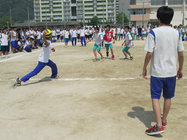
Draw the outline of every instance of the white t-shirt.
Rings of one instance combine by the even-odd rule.
[[[14,31],[11,31],[11,41],[13,41],[17,40],[16,35],[18,34]],[[12,36],[12,34],[13,34],[13,35]]]
[[[128,47],[131,47],[132,45],[132,37],[130,33],[128,33],[130,32],[126,33],[125,38],[125,43],[128,44],[129,43]],[[130,43],[128,42],[131,41]]]
[[[119,28],[117,28],[117,34],[120,34],[121,29]]]
[[[1,46],[8,46],[8,36],[9,35],[2,33],[1,37],[0,41],[1,39]]]
[[[168,26],[161,26],[150,31],[150,32],[147,38],[145,46],[145,50],[148,52],[152,52],[153,53],[151,61],[150,70],[150,75],[156,77],[164,78],[173,77],[177,75],[177,53],[182,51],[184,50],[184,46],[183,46],[181,34],[176,30]]]
[[[34,39],[35,30],[34,32],[34,30],[30,30],[29,32],[30,38]]]
[[[49,45],[47,48],[44,41],[42,49],[42,51],[39,56],[39,62],[48,63],[49,59],[51,55],[51,51],[52,47],[51,45],[51,41],[47,40],[47,41],[49,44]]]
[[[28,45],[32,43],[31,42],[27,40],[26,40],[24,48],[28,46],[30,46]]]
[[[136,32],[136,28],[134,27],[132,27],[132,32],[135,33]]]
[[[80,31],[80,36],[83,37],[85,36],[85,31],[86,30],[82,29]]]
[[[97,45],[101,43],[103,39],[103,37],[101,33],[97,33],[99,34],[95,33],[94,32],[93,37],[95,40],[95,44],[97,44]]]
[[[41,32],[39,31],[37,31],[37,39],[41,39]]]
[[[54,30],[52,30],[52,36],[55,37],[56,35],[56,31]]]
[[[69,31],[65,31],[65,38],[69,38]]]
[[[72,37],[77,37],[77,32],[78,31],[74,30],[72,32]]]

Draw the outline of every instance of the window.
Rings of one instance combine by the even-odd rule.
[[[130,5],[136,5],[136,0],[131,0],[130,3]]]
[[[130,11],[130,15],[137,15],[146,14],[146,9],[131,9]]]
[[[71,7],[71,10],[72,16],[76,16],[77,15],[76,11],[76,7]]]
[[[151,0],[151,5],[165,5],[165,0]]]
[[[76,3],[76,0],[71,0],[71,3],[74,4]]]
[[[168,4],[171,5],[182,5],[183,1],[184,0],[168,0]]]

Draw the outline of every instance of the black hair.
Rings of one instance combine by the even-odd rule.
[[[110,25],[105,26],[108,27],[110,28]]]
[[[129,31],[130,27],[129,26],[125,26],[125,29],[126,27]]]
[[[5,27],[2,29],[5,30],[9,28]]]
[[[168,26],[171,22],[173,18],[174,14],[174,10],[171,8],[167,6],[164,6],[160,7],[157,11],[157,17],[160,21],[162,24],[167,24]]]
[[[94,29],[99,31],[99,27],[94,27],[96,28]]]

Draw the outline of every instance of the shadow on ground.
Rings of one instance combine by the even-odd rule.
[[[52,78],[50,77],[45,77],[43,78],[38,81],[29,83],[22,85],[23,86],[33,85],[36,84],[44,82],[48,82],[52,81]]]
[[[132,106],[132,111],[130,112],[128,112],[128,117],[133,118],[138,118],[139,120],[140,121],[144,124],[146,128],[150,128],[151,127],[151,123],[154,122],[156,122],[155,115],[154,117],[154,112],[152,111],[145,111],[145,109],[141,107],[137,106],[133,107]],[[156,137],[160,138],[158,137],[164,137],[161,135],[155,135],[152,137]]]

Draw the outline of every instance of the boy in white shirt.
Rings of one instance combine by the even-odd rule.
[[[157,28],[151,30],[147,38],[145,46],[145,49],[147,52],[145,59],[142,76],[146,79],[147,79],[147,66],[151,60],[150,70],[151,80],[151,94],[153,109],[155,114],[156,120],[156,125],[146,130],[146,134],[151,135],[155,135],[160,134],[164,132],[164,127],[166,127],[167,123],[166,119],[171,105],[171,98],[173,98],[175,94],[176,81],[176,77],[180,80],[183,76],[182,67],[183,69],[183,58],[184,60],[183,53],[184,47],[182,43],[182,37],[180,33],[176,30],[169,26],[174,14],[174,13],[173,9],[168,7],[169,6],[161,6],[157,11],[157,17],[159,22],[161,26]],[[163,91],[164,103],[163,116],[161,119],[161,110],[159,100],[160,100],[161,92]],[[179,68],[177,73],[177,71],[177,58],[179,62]]]
[[[93,35],[94,40],[95,38],[95,43],[93,48],[93,52],[95,57],[96,62],[97,60],[97,51],[100,55],[102,60],[104,58],[101,52],[101,44],[102,46],[103,38],[102,33],[99,33],[99,27],[96,27],[95,29],[95,33]],[[92,40],[91,38],[90,42]]]
[[[15,83],[14,86],[21,86],[21,82],[25,82],[29,80],[32,77],[38,74],[45,66],[49,66],[51,68],[52,72],[51,78],[56,78],[57,76],[57,67],[55,63],[49,59],[51,54],[51,51],[55,52],[55,50],[56,49],[52,48],[51,44],[52,32],[48,29],[46,30],[45,31],[43,36],[44,40],[44,43],[42,49],[42,51],[39,57],[39,61],[38,64],[34,70],[20,79],[18,78],[17,78]]]
[[[76,28],[74,28],[71,33],[72,39],[71,37],[72,42],[72,46],[76,46],[77,40],[77,31],[74,29]]]
[[[125,56],[125,59],[128,59],[127,54],[130,56],[130,60],[134,59],[133,58],[133,57],[129,51],[129,50],[132,46],[132,37],[130,33],[129,32],[130,27],[128,26],[126,26],[125,29],[126,35],[125,36],[125,40],[123,44],[121,45],[124,46],[123,50],[122,50]]]
[[[9,36],[7,34],[7,28],[4,28],[2,33],[0,41],[1,43],[1,50],[4,55],[7,55],[8,53],[8,46]]]
[[[80,34],[81,44],[83,47],[83,43],[84,41],[84,46],[86,46],[85,31],[83,27],[80,29]]]
[[[69,37],[69,29],[66,29],[64,36],[65,38],[65,47],[68,47]]]

